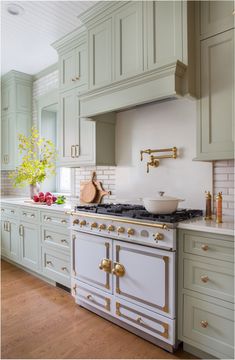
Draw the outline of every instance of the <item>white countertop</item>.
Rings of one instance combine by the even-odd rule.
[[[193,219],[184,221],[179,223],[178,228],[179,229],[185,229],[199,231],[208,232],[217,234],[221,234],[234,236],[234,221],[233,217],[225,216],[223,218],[223,223],[217,224],[215,220],[215,219],[206,221],[203,217]]]

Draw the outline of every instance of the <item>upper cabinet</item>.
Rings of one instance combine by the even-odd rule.
[[[2,77],[1,91],[2,99],[2,119],[1,123],[2,127],[1,158],[2,170],[14,170],[21,160],[21,157],[18,150],[18,135],[23,134],[28,135],[30,131],[32,114],[32,76],[15,71],[11,71]]]
[[[204,39],[222,32],[230,29],[234,27],[235,19],[233,12],[235,10],[234,1],[216,1],[213,0],[209,1],[200,1],[200,35],[201,39]]]

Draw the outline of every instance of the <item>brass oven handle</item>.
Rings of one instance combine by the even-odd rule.
[[[111,260],[104,258],[106,259],[102,259],[101,263],[99,265],[99,269],[104,271],[108,273],[111,273]]]
[[[119,277],[123,277],[125,274],[125,268],[122,264],[118,263],[115,263],[113,270],[112,268],[112,272],[115,276]]]

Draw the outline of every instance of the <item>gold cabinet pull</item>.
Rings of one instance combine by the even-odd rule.
[[[48,261],[50,260],[46,261],[46,264],[51,265],[53,264],[52,261]]]
[[[24,235],[23,225],[20,225],[19,228],[19,235],[22,236]]]
[[[79,152],[80,148],[79,145],[75,145],[75,157],[79,157],[80,154],[80,150]]]
[[[76,76],[76,80],[80,80],[80,77],[78,76]]]
[[[140,324],[141,323],[143,322],[141,317],[138,317],[136,320],[136,322]]]
[[[206,275],[202,275],[200,278],[202,282],[207,283],[209,279],[210,278]]]
[[[6,210],[3,208],[1,208],[1,211],[4,212]]]
[[[65,266],[61,267],[61,270],[64,271],[66,270],[67,272],[67,268],[68,267]]]
[[[52,240],[52,237],[49,235],[48,235],[44,238],[47,240]]]
[[[35,218],[35,214],[31,214],[31,218]]]
[[[12,211],[10,212],[14,214],[16,212],[14,210],[10,210]]]
[[[111,260],[104,258],[106,259],[102,259],[101,263],[99,265],[99,269],[104,271],[108,273],[111,273]]]
[[[67,220],[63,219],[61,221],[62,224],[67,224]]]
[[[207,251],[209,247],[207,246],[209,245],[203,244],[201,247],[201,248],[203,251]]]
[[[50,216],[49,218],[48,216],[44,219],[47,221],[51,221],[52,220]]]
[[[94,301],[93,296],[90,294],[89,294],[86,296],[88,300],[93,301]]]
[[[65,239],[61,239],[61,243],[67,243],[67,240]]]
[[[4,231],[6,231],[6,222],[4,220]]]
[[[75,219],[73,222],[73,224],[74,226],[79,224],[79,219]]]
[[[71,157],[74,158],[75,158],[75,145],[72,145],[71,148]]]
[[[125,274],[125,268],[122,264],[118,263],[115,263],[113,270],[112,268],[112,272],[115,276],[119,277],[123,277]]]
[[[71,79],[73,83],[74,82],[77,80],[74,78]]]
[[[208,327],[208,322],[205,320],[204,320],[200,321],[200,323],[201,327],[206,328]]]
[[[77,288],[76,283],[73,287],[74,296],[75,295],[76,295],[77,292],[76,289]]]

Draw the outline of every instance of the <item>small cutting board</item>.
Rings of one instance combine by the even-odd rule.
[[[96,186],[94,182],[96,178],[96,173],[94,172],[92,172],[91,178],[87,183],[86,181],[81,189],[80,187],[80,200],[85,203],[92,203],[94,200],[97,194],[97,190]]]
[[[92,178],[94,179],[93,182],[96,188],[96,195],[92,201],[92,203],[101,203],[102,199],[105,195],[111,195],[111,192],[109,191],[105,191],[102,186],[102,183],[98,180],[96,180],[96,173],[95,176]],[[83,204],[89,203],[91,202],[86,202],[82,196],[84,187],[86,186],[88,182],[86,181],[81,181],[80,184],[80,203]]]

